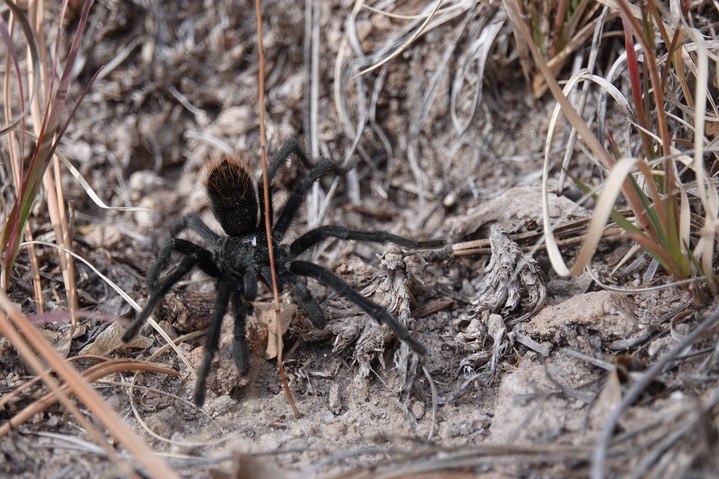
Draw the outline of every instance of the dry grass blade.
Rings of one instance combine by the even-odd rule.
[[[469,33],[469,38],[473,39],[470,46],[460,59],[461,65],[454,77],[450,101],[450,111],[453,124],[459,138],[464,137],[470,127],[476,123],[479,106],[482,100],[484,71],[492,49],[506,19],[503,15],[498,15],[498,8],[491,7],[486,9]],[[462,109],[469,110],[465,115],[465,122],[460,119],[458,101],[463,89],[465,82],[469,83],[469,77],[475,83],[473,97],[469,107],[463,106]],[[453,40],[451,50],[455,48],[456,40]],[[469,71],[472,66],[475,71]],[[470,15],[466,15],[468,20]]]
[[[63,164],[82,187],[90,199],[99,207],[103,209],[118,211],[134,212],[139,211],[151,211],[147,208],[143,207],[125,207],[111,206],[107,205],[93,189],[77,169],[64,155],[57,153],[57,155]]]
[[[635,9],[623,1],[618,2],[612,15],[621,14],[624,27],[625,53],[612,67],[607,79],[581,71],[574,75],[562,91],[552,74],[552,70],[542,56],[519,12],[518,2],[504,1],[517,35],[524,38],[539,70],[544,77],[557,102],[550,124],[545,146],[545,160],[543,172],[543,218],[548,252],[554,269],[561,275],[575,275],[584,270],[593,256],[605,225],[610,217],[666,271],[677,281],[704,276],[710,287],[715,288],[712,271],[714,253],[705,248],[716,241],[717,212],[707,194],[699,199],[708,201],[703,210],[712,212],[705,216],[705,225],[699,233],[693,228],[691,203],[685,187],[681,185],[675,160],[689,156],[672,146],[672,142],[681,145],[683,141],[670,135],[666,105],[668,77],[677,73],[671,68],[673,55],[680,47],[681,29],[668,29],[660,17],[661,6],[649,1],[637,17]],[[562,112],[571,127],[570,139],[560,173],[560,184],[569,168],[569,159],[574,150],[574,138],[577,132],[595,160],[607,173],[607,178],[597,191],[601,190],[587,237],[573,266],[568,268],[561,255],[548,214],[548,184],[553,136]],[[606,99],[610,94],[641,139],[642,154],[624,153],[604,127]],[[584,82],[580,105],[582,109],[589,82],[601,88],[599,115],[599,135],[606,135],[611,153],[601,143],[569,101],[569,96],[579,82]],[[694,117],[699,130],[694,132],[695,158],[699,158],[706,140],[703,130],[703,119],[706,102],[697,100],[700,107],[686,114]],[[620,64],[625,66],[632,96],[628,100],[612,82]],[[621,194],[634,212],[634,223],[623,218],[612,208]],[[707,78],[697,73],[696,97],[706,100]],[[700,182],[709,189],[702,161],[698,159],[691,166]],[[706,50],[700,46],[696,48],[699,73],[706,60]],[[670,52],[660,58],[658,53],[657,38],[663,39]],[[591,69],[595,57],[593,53],[589,60]],[[589,187],[580,183],[579,187],[588,192]],[[691,290],[697,295],[701,294],[698,287]],[[600,19],[611,16],[605,11]],[[689,128],[690,122],[679,121]],[[599,37],[595,30],[595,46]],[[658,38],[655,29],[662,33]]]
[[[609,16],[609,9],[605,7],[601,12],[595,22],[595,26],[588,60],[586,70],[591,74],[597,70],[597,59],[599,55],[600,47],[605,25]],[[559,190],[563,189],[567,170],[569,172],[569,165],[576,145],[577,133],[577,129],[571,129],[569,136],[567,140],[559,178]],[[584,112],[590,91],[590,83],[584,83],[578,105],[578,109],[582,114]]]
[[[105,403],[103,399],[74,368],[69,365],[47,342],[27,319],[11,302],[4,292],[0,292],[0,307],[5,312],[0,317],[0,332],[8,338],[23,358],[57,396],[63,404],[90,433],[96,435],[98,444],[107,444],[102,435],[78,409],[62,390],[52,376],[47,374],[33,350],[38,352],[49,365],[54,369],[76,396],[120,443],[124,446],[153,478],[173,478],[178,477],[166,464],[153,454],[144,442],[132,432],[117,414]],[[135,475],[127,465],[123,467],[128,475]],[[115,457],[114,450],[107,448],[110,456]],[[16,332],[16,328],[21,332],[23,337]]]
[[[63,251],[83,263],[89,268],[102,280],[116,292],[136,311],[141,311],[139,304],[133,299],[115,283],[102,273],[90,262],[78,254],[64,248]],[[194,372],[194,368],[187,358],[175,344],[164,329],[163,330],[151,316],[147,321],[153,328],[166,342],[175,352],[189,370]],[[51,243],[39,241],[34,241],[33,244],[46,246],[63,250],[60,246]]]
[[[701,236],[694,253],[697,257],[701,257],[702,265],[704,272],[709,275],[713,271],[714,247],[717,231],[719,227],[719,194],[714,183],[708,178],[703,159],[705,135],[706,105],[708,94],[708,53],[705,41],[701,34],[692,28],[687,28],[687,33],[694,41],[696,48],[696,63],[697,67],[695,93],[695,111],[694,152],[693,169],[696,175],[698,192],[699,197],[704,208],[704,226],[701,230]]]
[[[372,465],[347,472],[328,476],[333,479],[356,478],[429,478],[443,477],[452,478],[477,477],[476,474],[465,476],[462,471],[469,469],[485,468],[510,464],[546,464],[547,462],[584,461],[588,458],[590,452],[589,448],[571,447],[526,447],[506,445],[492,445],[473,448],[455,448],[431,447],[418,451],[417,447],[410,449],[361,448],[356,450],[345,451],[326,457],[311,469],[303,473],[300,477],[316,477],[316,472],[322,467],[355,456],[377,455],[390,458]]]
[[[153,430],[144,419],[138,407],[133,393],[136,389],[154,392],[158,394],[165,395],[173,397],[177,400],[185,403],[192,407],[196,407],[194,403],[166,392],[138,385],[137,382],[142,371],[138,371],[134,374],[129,386],[130,406],[137,421],[149,435],[161,441],[178,447],[185,448],[206,447],[212,445],[218,444],[228,439],[221,427],[217,426],[219,433],[221,439],[213,442],[206,439],[200,442],[193,442],[179,441],[164,437]],[[173,349],[179,345],[194,338],[203,336],[207,333],[207,329],[193,332],[177,338],[172,344]],[[171,345],[165,344],[153,353],[147,360],[149,362],[154,361],[165,352],[170,349]],[[198,408],[200,413],[206,416],[208,419],[213,420],[204,410]]]
[[[667,353],[651,366],[626,392],[620,404],[615,408],[607,419],[605,426],[597,441],[592,454],[591,478],[600,479],[606,477],[607,470],[606,465],[607,455],[610,443],[620,417],[626,409],[636,402],[640,396],[665,367],[685,350],[687,346],[691,345],[719,322],[719,309],[707,318],[690,334],[686,336]]]
[[[12,177],[16,195],[20,197],[22,180],[22,163],[25,156],[26,125],[25,120],[27,115],[30,111],[28,105],[34,105],[37,97],[40,85],[40,77],[36,75],[33,79],[29,99],[25,102],[22,71],[17,56],[17,52],[12,43],[11,32],[15,23],[19,25],[26,39],[28,53],[32,67],[36,72],[39,68],[40,59],[37,45],[33,31],[22,11],[15,3],[5,1],[6,6],[12,11],[10,30],[4,19],[0,19],[0,32],[7,51],[6,57],[8,66],[5,70],[4,99],[5,128],[0,129],[0,136],[7,134],[9,161],[12,172]],[[38,261],[35,251],[31,248],[29,256],[38,311],[42,312],[44,308]],[[11,97],[11,71],[15,72],[18,99],[20,112],[14,118],[13,105],[15,103]],[[3,271],[0,278],[0,284],[4,284],[7,277]],[[25,234],[31,237],[30,227],[25,226]],[[20,136],[13,130],[20,125]],[[12,62],[12,69],[8,64]]]
[[[55,157],[52,162],[52,166],[43,177],[43,183],[49,215],[55,234],[55,240],[62,248],[59,255],[60,263],[67,296],[67,302],[70,313],[71,327],[67,340],[68,344],[77,326],[77,317],[76,312],[78,308],[77,293],[74,262],[71,255],[66,252],[72,249],[71,227],[68,221],[59,163]]]
[[[416,31],[398,48],[380,61],[370,66],[359,72],[356,76],[362,76],[382,66],[396,57],[404,51],[421,36],[427,26],[437,13],[442,3],[442,0],[437,0],[436,4],[426,17],[424,19]]]
[[[589,228],[587,238],[572,269],[567,268],[554,237],[551,222],[549,217],[548,194],[548,164],[545,164],[542,187],[543,201],[543,217],[548,254],[555,270],[560,275],[572,275],[581,272],[591,258],[601,237],[601,232],[612,209],[614,201],[620,192],[607,188],[603,197],[607,199],[602,204],[601,212],[596,212]],[[548,86],[571,125],[578,130],[580,135],[600,161],[607,167],[614,162],[585,122],[571,104],[557,82],[534,42],[522,18],[514,1],[506,0],[504,2],[515,29],[527,44],[537,66],[544,76]],[[620,178],[622,183],[636,161],[626,160],[621,162],[622,168],[617,164],[612,174],[616,178]],[[552,122],[556,123],[556,111]],[[605,207],[609,203],[609,210]]]
[[[8,96],[10,92],[9,85],[10,71],[9,67],[5,72],[5,101],[6,125],[0,129],[0,135],[3,135],[22,123],[29,112],[29,109],[25,107],[24,101],[20,69],[15,56],[15,51],[11,46],[11,41],[9,33],[6,28],[4,20],[0,20],[3,42],[6,44],[8,53],[11,57],[16,74],[18,78],[19,97],[22,107],[21,111],[14,120],[10,120],[11,116],[9,108],[12,103]],[[40,59],[38,49],[32,29],[25,16],[21,8],[11,0],[3,0],[3,3],[13,12],[13,20],[18,23],[26,39],[31,62],[35,71],[39,71]],[[33,79],[32,87],[27,105],[32,105],[38,93],[40,85],[40,76],[36,75]]]
[[[613,12],[608,14],[603,14],[600,18],[594,19],[582,27],[578,32],[574,33],[572,37],[563,48],[549,59],[547,63],[549,68],[556,76],[571,58],[571,54],[581,49],[597,28],[601,28],[603,23],[618,16],[618,13]],[[545,93],[548,86],[542,75],[536,75],[532,82],[532,92],[535,97],[539,98]]]

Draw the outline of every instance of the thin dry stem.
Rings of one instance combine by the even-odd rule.
[[[281,309],[279,299],[279,291],[276,272],[272,239],[272,227],[269,207],[271,200],[269,189],[265,123],[264,90],[264,56],[262,23],[261,0],[256,0],[255,4],[256,8],[259,62],[258,81],[258,100],[262,166],[263,176],[263,191],[265,208],[264,216],[272,283],[273,297],[275,308],[276,325],[281,325]],[[294,415],[298,418],[302,417],[293,400],[286,378],[282,361],[282,335],[277,333],[277,362],[283,386]]]

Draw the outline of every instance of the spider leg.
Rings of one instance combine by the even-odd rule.
[[[347,282],[327,269],[309,262],[296,260],[291,262],[290,267],[290,271],[300,276],[312,277],[322,284],[329,286],[333,289],[340,295],[350,300],[379,322],[387,324],[397,337],[408,344],[414,351],[420,354],[425,354],[426,350],[425,346],[412,337],[408,329],[388,313],[386,309],[353,290]]]
[[[290,246],[290,256],[295,257],[315,245],[327,238],[333,237],[345,240],[356,240],[381,243],[388,242],[396,244],[402,247],[413,249],[432,249],[444,246],[445,242],[441,240],[417,241],[381,231],[361,231],[351,230],[339,225],[326,225],[311,230],[297,238]]]
[[[306,154],[295,139],[288,139],[283,145],[279,151],[274,154],[270,165],[268,169],[268,179],[272,180],[279,169],[290,156],[294,154],[299,158],[305,167],[310,167],[311,163]]]
[[[246,336],[246,317],[252,306],[247,302],[255,300],[257,293],[257,272],[253,270],[248,270],[243,277],[244,286],[244,290],[235,290],[232,297],[232,303],[234,314],[233,345],[233,356],[237,370],[240,376],[245,376],[249,370],[249,349]]]
[[[128,327],[123,335],[122,340],[126,342],[133,338],[150,315],[158,302],[169,290],[175,284],[185,275],[190,272],[195,265],[200,262],[200,258],[195,255],[190,256],[186,256],[174,272],[160,282],[156,282],[150,290],[150,296],[147,303],[132,324]]]
[[[215,243],[220,239],[219,235],[213,231],[196,215],[192,214],[189,214],[184,216],[180,219],[172,223],[170,227],[170,236],[173,238],[183,231],[187,229],[195,232],[204,240],[208,242]]]
[[[214,358],[218,350],[219,344],[222,321],[226,312],[232,293],[233,285],[228,281],[220,279],[217,284],[217,292],[211,320],[203,353],[203,357],[200,366],[193,396],[193,401],[198,407],[202,406],[205,400],[206,390],[206,381]]]
[[[324,329],[328,321],[321,308],[312,295],[305,283],[297,275],[290,273],[284,273],[283,278],[296,294],[302,309],[307,315],[314,326],[318,329]]]
[[[173,251],[184,255],[197,257],[199,267],[207,274],[212,277],[218,277],[219,271],[213,261],[210,253],[205,249],[189,241],[173,237],[163,245],[158,253],[157,260],[147,275],[148,290],[152,293],[158,286],[162,272],[167,269],[170,257]]]
[[[217,270],[211,260],[206,259],[210,256],[200,253],[203,251],[207,253],[205,249],[200,247],[189,241],[177,238],[178,234],[187,229],[191,230],[197,233],[201,238],[209,243],[217,243],[220,237],[208,227],[200,218],[195,215],[189,214],[184,216],[179,220],[172,223],[170,227],[170,239],[160,248],[156,262],[152,269],[148,272],[147,279],[149,289],[151,290],[158,284],[160,275],[167,267],[172,252],[175,251],[187,255],[196,254],[200,255],[201,261],[200,266],[202,270],[212,277],[216,277],[218,275],[212,273]]]
[[[181,278],[192,270],[195,266],[199,266],[206,274],[215,277],[220,273],[212,260],[211,254],[203,248],[189,241],[173,238],[161,248],[156,262],[148,273],[147,278],[150,295],[146,304],[133,322],[123,335],[123,341],[128,341],[133,338],[150,315],[159,301]],[[160,275],[167,267],[170,256],[174,250],[186,256],[178,267],[164,279],[160,280]]]
[[[233,357],[239,376],[245,376],[249,370],[249,349],[246,336],[246,318],[248,311],[247,304],[242,296],[242,292],[238,290],[233,293],[232,299],[234,315],[233,342]]]
[[[274,154],[268,169],[268,184],[270,187],[270,222],[273,223],[273,205],[271,199],[271,184],[277,172],[291,155],[296,155],[305,167],[311,167],[311,162],[296,140],[290,139],[285,142],[279,151]],[[264,184],[262,178],[257,183],[257,188],[259,203],[259,209],[261,214],[260,223],[260,227],[264,227],[264,196],[263,192]]]
[[[308,171],[305,177],[298,183],[290,194],[280,213],[279,217],[273,227],[273,237],[282,238],[290,226],[298,211],[305,194],[317,180],[329,172],[332,171],[342,175],[345,171],[334,162],[328,159],[322,159],[318,164]]]

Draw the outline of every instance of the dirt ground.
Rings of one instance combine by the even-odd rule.
[[[250,318],[251,373],[240,380],[231,359],[231,320],[227,317],[220,350],[208,380],[208,398],[201,411],[190,403],[195,377],[175,352],[163,352],[152,360],[181,373],[176,377],[148,373],[134,377],[121,373],[97,385],[109,403],[182,477],[421,477],[586,477],[598,442],[613,410],[646,370],[679,344],[717,306],[709,300],[699,306],[685,289],[669,286],[631,295],[606,290],[588,273],[569,279],[555,275],[542,248],[534,253],[518,286],[498,271],[500,253],[453,256],[450,251],[403,251],[392,246],[330,240],[310,255],[399,318],[429,350],[421,359],[358,308],[315,282],[308,285],[331,320],[325,331],[315,331],[299,311],[284,338],[285,370],[301,419],[294,416],[282,387],[275,360],[266,358],[267,334],[262,319]],[[494,223],[506,233],[536,231],[541,225],[540,186],[544,140],[554,104],[548,96],[534,100],[509,43],[513,37],[501,10],[490,18],[486,6],[460,1],[387,65],[356,80],[354,74],[373,64],[410,20],[387,17],[345,2],[319,2],[316,67],[305,56],[305,14],[302,2],[265,1],[266,111],[270,154],[290,138],[297,138],[312,155],[334,159],[351,172],[337,182],[328,176],[310,193],[290,236],[294,237],[319,224],[340,224],[349,228],[382,230],[418,239],[443,239],[452,244],[492,236]],[[142,305],[147,297],[144,276],[173,219],[192,211],[218,231],[202,187],[202,169],[213,150],[238,151],[259,168],[256,26],[253,4],[223,0],[214,2],[97,2],[93,11],[72,96],[105,64],[70,126],[61,150],[108,206],[144,208],[133,212],[99,208],[71,175],[66,175],[65,195],[75,203],[75,250]],[[669,362],[622,417],[607,449],[609,477],[715,477],[717,470],[717,332],[713,330]],[[0,475],[7,477],[117,477],[117,466],[86,442],[72,443],[67,438],[89,441],[65,411],[53,407],[1,440]],[[153,316],[173,339],[205,327],[214,296],[212,282],[194,272],[169,294]],[[632,246],[621,237],[602,243],[591,273],[614,288],[647,288],[671,283],[662,271],[648,276],[649,258],[612,271]],[[136,312],[86,265],[76,264],[81,307],[129,323]],[[65,308],[63,284],[55,250],[39,248],[48,308]],[[2,337],[0,387],[4,394],[23,383],[29,371]],[[35,313],[26,255],[21,255],[10,293],[28,315]],[[112,321],[90,319],[71,345],[70,356],[87,353]],[[591,211],[578,206],[570,188],[552,198],[556,222],[586,218]],[[148,359],[165,341],[147,327],[142,348],[116,348],[108,356]],[[471,60],[479,36],[494,26],[500,31],[482,73]],[[303,170],[295,163],[280,172],[275,184],[278,205]],[[179,343],[179,350],[196,369],[203,351],[204,334]],[[52,234],[47,218],[40,211],[30,223],[38,239]],[[66,332],[67,322],[44,324],[49,339]],[[578,152],[577,175],[599,175]],[[272,292],[262,287],[256,312],[271,302]],[[525,256],[510,247],[507,253],[516,263]],[[24,404],[14,403],[0,418],[5,419]],[[416,13],[421,7],[409,3],[399,12]],[[455,72],[470,64],[460,86]],[[291,311],[291,295],[280,298]]]

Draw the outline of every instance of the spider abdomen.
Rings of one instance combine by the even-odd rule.
[[[257,193],[251,177],[244,165],[241,156],[226,154],[210,161],[205,173],[205,185],[215,216],[226,233],[232,237],[238,237],[250,233],[256,229],[259,221],[259,207]]]

